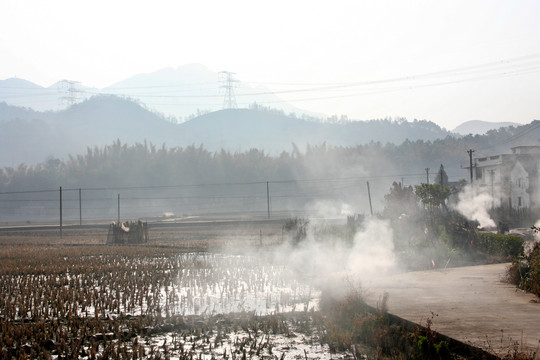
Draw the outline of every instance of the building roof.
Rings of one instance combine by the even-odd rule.
[[[540,153],[540,146],[538,145],[530,145],[528,146],[520,146],[512,147],[511,149],[513,154],[523,154]]]

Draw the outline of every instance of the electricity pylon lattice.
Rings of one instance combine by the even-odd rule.
[[[220,82],[222,83],[221,88],[225,88],[225,95],[223,105],[223,109],[232,109],[237,108],[236,97],[235,99],[234,89],[237,85],[236,84],[240,81],[233,78],[234,73],[226,71],[222,71],[219,73],[220,77]]]
[[[63,103],[68,105],[69,107],[75,104],[79,100],[79,96],[82,91],[76,87],[81,82],[70,80],[61,80],[62,86],[57,89],[61,92],[64,92],[65,94],[61,99]]]

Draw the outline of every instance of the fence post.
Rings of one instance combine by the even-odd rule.
[[[62,225],[63,220],[62,207],[62,186],[60,186],[59,191],[59,208],[60,212],[59,216],[60,224],[60,238],[64,237],[63,236],[62,232],[62,228],[63,224]]]
[[[80,187],[79,190],[79,208],[80,222],[80,226],[82,226],[82,193],[81,195],[82,191]]]
[[[267,214],[269,220],[270,218],[270,206],[269,189],[269,183],[268,181],[266,182],[267,188]]]

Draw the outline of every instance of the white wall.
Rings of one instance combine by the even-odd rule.
[[[530,198],[527,190],[529,187],[529,182],[528,173],[518,160],[512,169],[510,174],[511,188],[511,195],[512,207],[518,209],[516,208],[530,207]]]

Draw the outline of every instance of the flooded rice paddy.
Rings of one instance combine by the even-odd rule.
[[[350,353],[334,354],[323,340],[324,328],[318,314],[320,292],[313,278],[269,253],[243,254],[199,252],[181,253],[177,250],[147,246],[137,247],[123,246],[4,246],[0,268],[0,319],[2,327],[0,346],[3,358],[26,356],[34,358],[99,358],[226,359],[311,359],[352,357]]]

